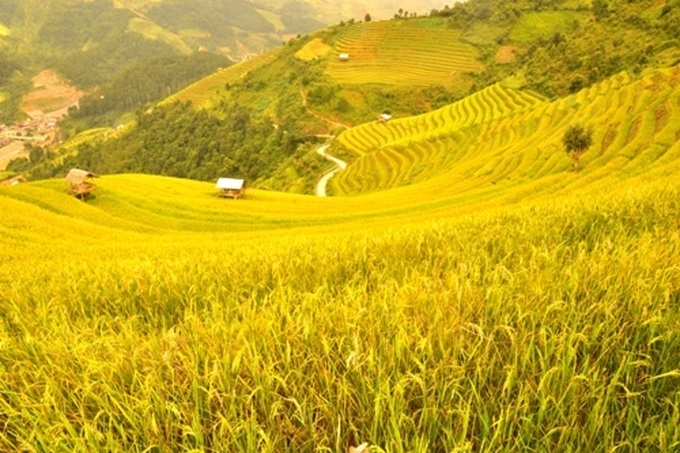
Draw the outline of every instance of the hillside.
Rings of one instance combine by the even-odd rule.
[[[117,77],[138,77],[129,70],[153,59],[186,56],[199,51],[222,55],[236,61],[271,48],[294,36],[324,27],[329,16],[335,18],[340,10],[323,3],[281,2],[275,5],[256,4],[248,0],[231,1],[205,0],[189,2],[170,0],[159,1],[103,0],[90,1],[64,0],[41,2],[30,0],[0,0],[0,120],[9,123],[21,117],[20,100],[30,88],[29,79],[45,69],[55,70],[79,89],[90,89],[103,85]],[[210,70],[226,66],[224,62]],[[140,103],[159,100],[155,98]]]
[[[261,188],[313,193],[315,181],[327,164],[319,159],[314,149],[330,135],[339,135],[347,127],[360,126],[339,139],[338,145],[353,139],[358,147],[370,147],[378,130],[392,134],[393,126],[375,129],[375,116],[388,111],[398,125],[430,120],[435,126],[460,132],[463,147],[476,146],[478,131],[457,122],[464,116],[482,115],[473,121],[500,120],[495,113],[512,116],[513,110],[538,100],[565,106],[576,93],[618,77],[632,81],[640,79],[645,71],[675,67],[680,56],[673,41],[678,32],[673,22],[678,8],[649,1],[611,3],[606,11],[568,1],[555,1],[544,4],[497,2],[491,6],[480,0],[432,11],[428,18],[399,14],[392,20],[340,24],[294,40],[277,49],[219,71],[167,98],[149,116],[137,111],[136,121],[153,126],[154,136],[133,126],[110,140],[91,145],[82,154],[56,164],[41,164],[30,173],[40,177],[64,173],[71,166],[87,166],[100,173],[139,172],[212,180],[219,174],[239,174]],[[387,160],[402,159],[408,171],[395,178],[390,169],[377,169],[384,158],[379,152],[363,159],[334,183],[336,194],[349,194],[422,180],[449,170],[444,144],[433,154],[424,149],[405,151],[413,156],[394,157],[401,151],[392,148],[386,152],[395,154]],[[189,101],[199,111],[189,119],[184,109],[171,106],[174,101]],[[362,154],[351,146],[336,146],[333,150],[352,160]],[[213,129],[213,135],[198,136],[181,126],[189,121],[201,130]],[[553,150],[564,124],[555,129],[549,141]],[[359,175],[359,164],[383,174]],[[435,115],[412,119],[406,117],[439,110]],[[450,115],[444,112],[462,107],[464,111]],[[349,56],[346,62],[337,57],[343,53]],[[572,113],[557,107],[567,117]],[[417,134],[424,131],[407,126]],[[480,162],[489,156],[481,153]],[[417,136],[407,142],[422,140]]]
[[[384,452],[677,451],[680,447],[680,77],[676,1],[502,1],[473,0],[417,18],[401,13],[395,20],[339,24],[221,69],[155,103],[136,109],[125,126],[86,129],[89,118],[70,117],[73,136],[56,149],[30,148],[31,160],[0,174],[0,179],[22,172],[33,180],[0,186],[0,451],[27,451]],[[94,194],[81,201],[70,195],[63,174],[74,166],[98,172]],[[578,123],[593,131],[577,172],[564,145],[565,131]],[[330,197],[307,196],[330,165],[316,152],[321,147],[349,164],[330,180]],[[246,195],[238,200],[219,198],[213,182],[217,176],[246,177]],[[149,12],[159,2],[125,0],[127,6]],[[97,109],[110,100],[92,96],[81,108]],[[127,95],[123,79],[111,85]]]
[[[1,449],[14,450],[18,444],[51,451],[135,450],[154,445],[168,450],[299,451],[323,448],[338,452],[367,441],[371,451],[449,451],[462,446],[477,451],[538,449],[604,451],[623,444],[639,450],[673,449],[680,444],[677,381],[680,238],[678,234],[679,155],[677,145],[660,160],[639,160],[632,175],[604,166],[577,174],[559,171],[550,178],[524,174],[520,164],[503,175],[523,182],[490,191],[471,182],[469,190],[446,191],[429,182],[352,197],[321,198],[250,189],[243,200],[219,200],[211,183],[144,175],[104,175],[95,197],[84,203],[67,195],[63,180],[48,180],[0,188],[0,378]]]
[[[338,137],[337,143],[359,156],[333,183],[337,194],[353,194],[408,185],[422,181],[431,181],[433,191],[451,193],[498,185],[509,186],[521,185],[528,179],[544,178],[556,182],[552,175],[566,171],[569,164],[562,152],[562,137],[567,127],[577,121],[590,125],[595,133],[593,145],[584,157],[585,173],[594,178],[601,174],[614,172],[621,178],[636,174],[649,166],[659,165],[661,174],[671,172],[665,165],[673,166],[678,150],[679,119],[680,70],[677,66],[673,69],[649,71],[636,80],[623,73],[591,88],[550,103],[530,94],[497,84],[442,109],[416,117],[395,120],[387,124],[375,122],[348,130]],[[557,188],[553,183],[546,183],[552,192]]]

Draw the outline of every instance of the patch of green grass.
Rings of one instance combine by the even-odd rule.
[[[128,30],[131,32],[138,33],[150,39],[163,41],[170,45],[180,53],[183,54],[190,54],[193,50],[182,40],[180,36],[174,34],[156,24],[145,19],[136,17],[131,19],[128,26]]]
[[[547,39],[557,32],[561,31],[563,32],[572,29],[575,22],[581,23],[591,14],[587,12],[569,11],[542,11],[523,15],[513,27],[510,33],[510,39],[515,42],[524,43],[528,43],[538,39]]]

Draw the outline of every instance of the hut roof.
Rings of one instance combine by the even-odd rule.
[[[71,184],[82,184],[88,178],[97,177],[97,175],[93,173],[78,169],[71,169],[66,177],[66,181]]]
[[[219,178],[216,185],[216,189],[229,190],[238,190],[243,189],[244,185],[244,179],[223,178]]]

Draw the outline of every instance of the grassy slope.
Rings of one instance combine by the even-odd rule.
[[[677,390],[680,237],[678,233],[678,172],[651,183],[652,171],[621,184],[613,171],[593,186],[587,174],[559,176],[572,182],[569,189],[550,197],[523,197],[522,204],[511,207],[520,193],[515,189],[497,209],[469,207],[464,199],[430,198],[394,191],[360,197],[327,199],[252,190],[243,201],[218,200],[210,184],[149,176],[104,176],[96,199],[83,203],[65,195],[63,181],[47,181],[0,189],[0,289],[0,378],[1,448],[23,445],[35,449],[80,451],[141,449],[153,445],[173,450],[267,451],[329,449],[335,452],[368,440],[376,451],[449,451],[462,446],[479,451],[540,448],[604,451],[626,444],[634,449],[670,449],[680,446],[680,397]],[[481,203],[488,194],[473,190],[467,196]]]

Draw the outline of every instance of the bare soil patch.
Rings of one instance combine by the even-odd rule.
[[[497,52],[495,57],[495,61],[500,64],[503,64],[515,62],[516,58],[516,52],[517,48],[514,46],[502,46]]]
[[[52,70],[44,70],[32,79],[33,84],[33,88],[29,94],[24,97],[21,108],[25,112],[42,112],[43,114],[51,116],[55,114],[61,116],[70,106],[78,106],[80,98],[84,96],[85,93],[70,85]]]

